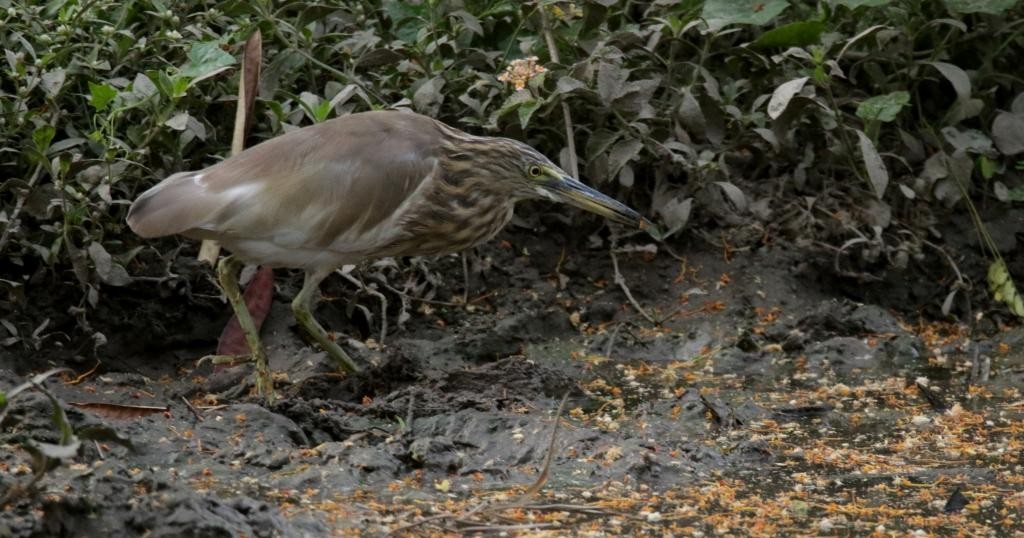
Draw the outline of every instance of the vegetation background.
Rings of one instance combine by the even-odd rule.
[[[1024,19],[1014,0],[650,1],[581,1],[453,0],[321,2],[110,0],[0,1],[0,31],[6,64],[0,84],[0,346],[40,347],[40,334],[59,334],[59,340],[102,339],[87,323],[108,289],[148,281],[178,241],[141,243],[123,224],[128,203],[142,190],[174,171],[204,167],[227,155],[230,143],[239,49],[255,28],[263,31],[265,64],[250,143],[354,111],[407,107],[472,132],[515,137],[534,145],[600,189],[628,201],[659,222],[662,242],[699,237],[726,252],[781,241],[792,243],[836,275],[857,284],[920,273],[942,283],[944,293],[925,300],[937,315],[965,315],[962,289],[980,293],[984,267],[991,261],[989,283],[1013,311],[1024,315],[1024,308],[1007,274],[1024,270],[1017,239],[1024,226],[1013,206],[1024,199],[1018,156],[1024,151],[1024,82],[1019,75]],[[69,315],[62,322],[26,308],[32,297],[77,288]],[[515,61],[536,56],[543,69],[502,76]],[[571,224],[588,217],[575,211],[561,217]]]

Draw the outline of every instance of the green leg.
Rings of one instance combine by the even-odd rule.
[[[334,270],[322,270],[314,272],[306,272],[303,287],[292,302],[292,308],[296,319],[309,335],[313,337],[320,346],[341,369],[353,373],[358,373],[361,369],[348,354],[336,343],[330,339],[322,326],[316,321],[311,312],[311,305],[313,296],[316,292],[321,281]]]
[[[237,276],[244,264],[232,256],[227,256],[218,263],[218,279],[223,290],[234,311],[252,354],[252,358],[255,363],[257,394],[265,396],[268,403],[272,403],[274,399],[273,383],[266,354],[260,340],[259,335],[239,288]]]

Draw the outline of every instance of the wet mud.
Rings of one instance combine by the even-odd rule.
[[[878,532],[1003,535],[1019,532],[1024,504],[1024,360],[1021,329],[989,319],[972,336],[965,325],[939,319],[935,302],[908,303],[906,292],[884,293],[897,279],[871,287],[838,283],[822,264],[798,250],[776,246],[729,253],[698,242],[655,254],[641,239],[626,240],[616,255],[623,281],[645,313],[638,312],[616,281],[607,246],[508,232],[470,257],[469,290],[464,290],[460,257],[357,270],[380,294],[366,294],[341,276],[325,282],[317,315],[367,368],[361,375],[339,375],[297,330],[287,305],[301,278],[279,270],[275,301],[263,330],[279,398],[271,405],[253,395],[248,365],[220,368],[196,360],[212,352],[228,313],[208,273],[182,253],[170,265],[174,278],[111,292],[88,320],[106,341],[96,348],[69,340],[8,353],[0,379],[5,390],[54,365],[74,370],[46,382],[76,429],[104,425],[132,443],[133,450],[111,441],[85,441],[77,455],[46,473],[33,490],[8,501],[0,518],[0,536],[184,536],[467,535],[782,534],[864,535]],[[32,456],[19,445],[27,439],[57,443],[49,398],[29,390],[10,402],[0,457],[0,489],[30,480]],[[59,329],[68,323],[66,297],[36,303],[35,317],[50,315]],[[941,304],[942,286],[906,273],[902,287],[927,285]],[[156,406],[160,412],[117,411],[117,406]],[[393,292],[413,280],[408,296]]]

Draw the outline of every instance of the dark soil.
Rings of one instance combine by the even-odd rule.
[[[972,343],[964,327],[934,320],[945,292],[939,259],[934,266],[888,276],[883,283],[859,284],[831,276],[830,262],[781,245],[727,252],[706,243],[677,246],[684,258],[638,248],[617,254],[624,281],[656,325],[633,308],[616,282],[606,243],[589,249],[587,237],[538,239],[533,233],[507,232],[473,256],[468,305],[462,302],[462,263],[457,255],[421,265],[367,268],[354,274],[386,274],[392,284],[434,278],[421,291],[433,302],[407,299],[378,286],[388,303],[388,329],[381,344],[381,302],[337,276],[323,284],[324,300],[317,310],[323,325],[350,336],[345,346],[368,368],[355,377],[335,373],[322,353],[307,346],[291,318],[288,303],[301,277],[278,270],[278,293],[263,332],[277,379],[278,400],[270,406],[252,395],[248,365],[217,370],[196,360],[212,351],[228,314],[208,272],[183,252],[169,265],[172,276],[104,290],[99,308],[87,312],[89,325],[102,340],[68,336],[82,333],[71,306],[81,301],[74,288],[55,286],[20,314],[26,326],[50,319],[36,351],[31,342],[4,347],[0,390],[54,366],[68,366],[76,372],[44,385],[62,400],[74,428],[104,424],[134,443],[133,451],[114,442],[85,442],[77,454],[9,503],[0,516],[0,536],[320,536],[494,532],[618,535],[632,532],[776,535],[780,533],[863,535],[876,532],[1006,535],[1019,531],[1024,506],[1024,333],[985,316]],[[2,425],[0,490],[29,481],[31,458],[21,445],[28,438],[56,443],[49,400],[39,391],[19,395]],[[559,401],[568,397],[546,481],[537,493],[525,492],[543,473]],[[166,412],[80,408],[71,403],[166,406]],[[143,256],[136,271],[164,277],[166,264]],[[972,373],[974,363],[991,362],[991,378],[982,384]],[[638,237],[623,241],[625,247],[646,247]]]

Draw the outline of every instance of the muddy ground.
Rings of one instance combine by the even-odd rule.
[[[266,536],[495,534],[518,535],[731,534],[735,535],[908,533],[1020,535],[1024,508],[1023,334],[976,290],[973,313],[984,312],[973,346],[963,325],[939,320],[948,270],[938,260],[870,284],[832,277],[831,262],[780,244],[731,250],[697,236],[655,253],[640,236],[623,239],[617,257],[624,281],[654,323],[636,310],[616,282],[606,240],[566,231],[543,239],[522,229],[508,231],[470,257],[470,288],[464,305],[461,257],[357,270],[388,301],[387,330],[381,343],[381,301],[338,276],[328,280],[317,314],[324,325],[349,337],[347,348],[369,368],[359,376],[339,375],[297,332],[288,304],[302,277],[278,270],[274,304],[264,329],[280,398],[270,406],[250,393],[247,365],[218,370],[196,359],[212,352],[228,312],[209,276],[184,249],[164,265],[149,251],[131,271],[154,277],[122,289],[103,288],[102,304],[86,317],[105,343],[96,347],[67,336],[75,331],[68,307],[81,299],[60,285],[35,298],[26,320],[52,319],[34,347],[25,342],[3,348],[3,390],[55,365],[74,370],[44,384],[59,398],[73,426],[108,425],[135,447],[92,441],[37,483],[37,491],[9,500],[0,518],[0,536]],[[48,398],[30,390],[11,402],[0,453],[0,489],[30,480],[30,458],[20,445],[27,439],[57,442]],[[76,403],[167,407],[154,413]],[[547,466],[556,411],[564,394],[567,398]],[[402,297],[383,285],[377,276],[430,302]],[[991,374],[984,383],[973,366],[988,361]],[[964,264],[977,283],[984,268]]]

